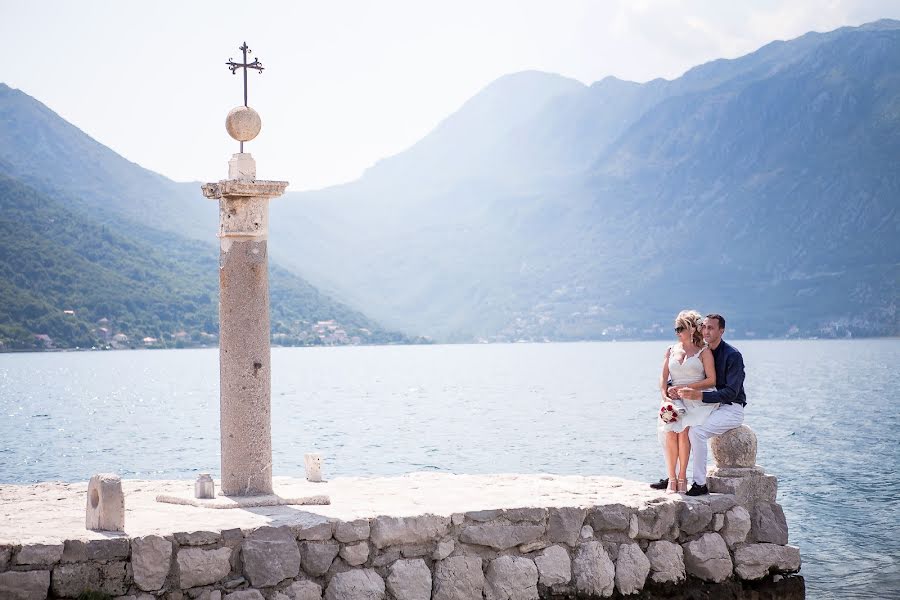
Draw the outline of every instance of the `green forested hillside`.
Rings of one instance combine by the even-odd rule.
[[[218,329],[218,249],[213,245],[196,242],[113,218],[100,225],[60,198],[49,197],[5,175],[0,178],[0,350],[87,347],[183,346],[216,344]],[[362,315],[326,297],[300,279],[283,270],[272,267],[270,288],[274,341],[286,344],[345,343],[358,336],[360,342],[407,341],[401,336],[385,332]],[[334,321],[317,326],[317,321]]]

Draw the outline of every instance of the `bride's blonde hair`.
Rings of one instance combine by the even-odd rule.
[[[704,342],[701,330],[703,317],[697,310],[683,310],[676,316],[675,323],[675,327],[685,327],[691,330],[692,336],[692,341],[695,346],[702,348]]]

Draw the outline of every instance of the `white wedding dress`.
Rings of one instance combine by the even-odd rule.
[[[705,346],[694,356],[686,357],[680,363],[676,356],[681,352],[676,352],[676,348],[680,350],[680,344],[670,347],[668,367],[672,386],[678,387],[698,382],[706,378],[701,356],[702,353],[711,351]],[[661,430],[678,432],[683,431],[686,427],[703,423],[711,413],[718,408],[719,403],[704,403],[698,400],[682,400],[687,410],[684,414],[680,415],[678,420],[672,423],[665,423],[660,418]],[[715,391],[714,386],[703,391]]]

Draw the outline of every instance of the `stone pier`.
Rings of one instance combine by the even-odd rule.
[[[419,473],[385,478],[335,478],[323,483],[275,477],[275,488],[281,495],[329,494],[333,503],[323,506],[272,506],[241,510],[226,510],[155,502],[155,495],[189,492],[194,481],[123,481],[129,513],[125,533],[100,533],[83,530],[85,484],[0,485],[0,505],[17,519],[0,522],[0,599],[74,598],[87,589],[142,600],[413,600],[533,600],[539,598],[593,598],[640,593],[656,598],[803,598],[802,578],[775,580],[800,568],[800,549],[772,539],[767,532],[784,528],[782,512],[769,510],[753,514],[735,494],[714,494],[693,498],[649,489],[647,483],[609,477],[548,475],[463,475]],[[793,594],[754,596],[757,586],[784,586]]]
[[[267,249],[269,200],[282,194],[288,182],[256,180],[255,164],[250,154],[238,153],[229,163],[229,180],[202,185],[206,198],[219,200],[220,209],[219,235],[220,241],[220,425],[221,447],[221,490],[224,495],[246,496],[272,493],[272,478],[270,334]]]

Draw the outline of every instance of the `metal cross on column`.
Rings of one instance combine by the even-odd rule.
[[[247,54],[252,51],[244,41],[240,49],[243,54],[243,63],[236,63],[230,58],[226,64],[232,72],[232,74],[236,74],[236,69],[243,68],[243,84],[244,106],[248,106],[247,99],[247,73],[248,69],[254,69],[260,73],[265,69],[255,56],[252,63],[247,63]],[[240,152],[243,153],[243,140],[240,143]]]

